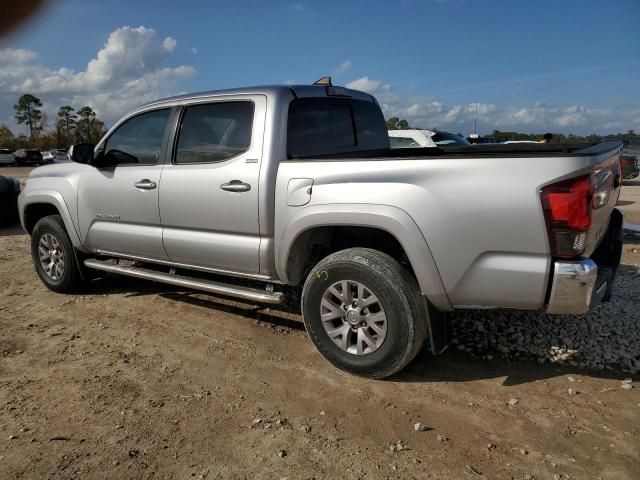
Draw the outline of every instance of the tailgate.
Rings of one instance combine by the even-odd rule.
[[[619,142],[605,142],[615,144],[614,148],[606,154],[598,157],[599,162],[595,165],[591,176],[593,188],[592,207],[592,220],[591,227],[587,233],[585,250],[583,255],[587,257],[591,256],[598,246],[607,231],[612,212],[616,205],[621,191],[622,176],[620,151],[622,146]]]
[[[623,143],[614,141],[607,141],[575,152],[576,157],[581,157],[581,166],[570,176],[545,186],[541,190],[541,197],[552,256],[556,258],[589,258],[597,248],[606,233],[612,212],[616,206],[621,187],[621,171],[620,154]]]

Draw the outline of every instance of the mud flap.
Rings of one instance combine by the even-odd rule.
[[[616,273],[621,260],[623,244],[623,214],[617,209],[613,209],[607,231],[600,244],[590,259],[595,261],[598,266],[598,279],[594,291],[598,290],[597,286],[602,284],[606,281],[606,290],[599,301],[608,302],[611,297],[612,288]],[[594,305],[598,303],[594,301]]]
[[[449,345],[451,341],[451,322],[450,317],[446,312],[442,312],[437,309],[427,301],[428,311],[428,334],[430,343],[430,347],[433,355],[437,355],[443,352]]]

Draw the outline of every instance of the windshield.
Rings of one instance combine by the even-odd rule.
[[[454,134],[446,132],[436,132],[431,138],[437,146],[462,145],[470,145],[470,143],[464,138]]]

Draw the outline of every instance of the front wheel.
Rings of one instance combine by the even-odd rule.
[[[74,292],[82,281],[71,241],[68,236],[62,219],[60,215],[45,216],[37,222],[32,233],[31,246],[32,259],[37,273],[42,282],[50,289],[59,293]]]
[[[382,252],[365,248],[351,248],[330,255],[317,264],[308,275],[303,289],[302,300],[303,317],[307,332],[322,355],[335,366],[351,373],[371,378],[383,378],[398,372],[414,358],[424,342],[427,332],[427,306],[415,280],[397,261]]]

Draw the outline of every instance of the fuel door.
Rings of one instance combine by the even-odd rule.
[[[307,204],[311,200],[313,179],[309,178],[291,178],[288,183],[286,199],[288,206],[302,206]]]

